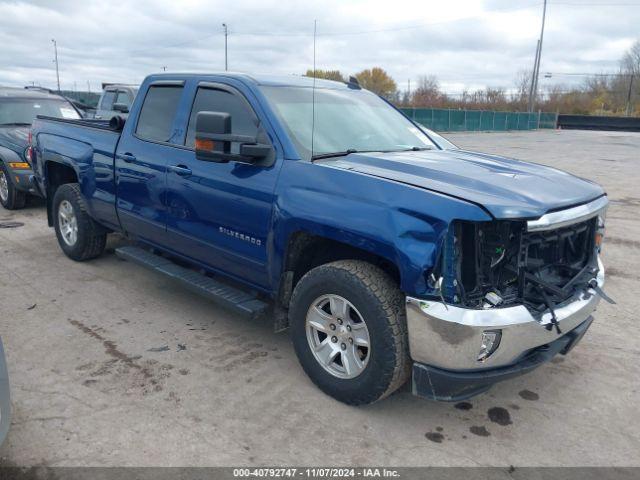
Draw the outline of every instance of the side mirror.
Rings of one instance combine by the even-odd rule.
[[[113,110],[122,113],[129,113],[129,107],[125,104],[120,103],[117,103],[113,104]]]
[[[196,119],[195,150],[197,159],[223,163],[231,160],[249,163],[254,163],[267,157],[272,151],[271,145],[261,144],[252,136],[232,134],[232,116],[228,113],[203,111],[198,113]],[[234,143],[239,145],[239,149],[231,149]]]

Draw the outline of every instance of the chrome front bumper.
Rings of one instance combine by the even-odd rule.
[[[553,342],[585,321],[597,307],[601,297],[593,290],[589,288],[563,303],[555,311],[561,333],[557,333],[556,328],[548,329],[544,327],[551,322],[551,313],[545,313],[540,321],[536,320],[523,305],[519,306],[481,310],[462,308],[451,305],[445,305],[441,302],[407,297],[406,302],[410,355],[414,362],[449,370],[471,371],[496,368],[510,365],[516,362],[526,353],[532,349]],[[477,360],[481,345],[482,333],[487,330],[501,330],[502,336],[498,348],[485,360],[481,362]],[[599,268],[597,282],[601,288],[604,284],[604,267],[598,258]]]

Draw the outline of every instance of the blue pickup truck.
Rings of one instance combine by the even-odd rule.
[[[320,389],[339,400],[353,405],[373,403],[407,384],[416,395],[451,402],[478,394],[497,382],[530,371],[559,354],[567,354],[587,331],[602,293],[605,272],[599,259],[608,197],[599,185],[555,169],[492,155],[447,148],[381,98],[361,88],[355,80],[343,83],[300,77],[228,75],[163,74],[147,76],[126,120],[95,121],[40,118],[33,125],[32,144],[36,183],[47,200],[48,219],[66,256],[80,262],[102,255],[109,232],[122,233],[133,241],[115,252],[122,257],[173,278],[179,283],[247,316],[273,319],[276,330],[289,329],[296,353],[305,372]]]

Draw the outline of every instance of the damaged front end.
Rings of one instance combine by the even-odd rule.
[[[453,304],[468,308],[501,308],[522,304],[538,319],[547,311],[551,312],[553,321],[548,326],[558,328],[555,313],[556,305],[561,304],[594,283],[598,273],[597,255],[599,247],[597,239],[600,219],[596,217],[582,222],[556,229],[528,232],[526,222],[510,221],[499,221],[478,223],[455,221],[447,242],[452,244],[445,248],[443,284],[443,296]]]
[[[588,204],[551,213],[535,220],[498,220],[487,222],[453,221],[444,239],[436,266],[427,276],[433,294],[426,298],[407,297],[407,316],[410,350],[414,365],[414,391],[423,396],[447,400],[457,399],[483,391],[496,381],[529,371],[559,353],[566,354],[582,337],[593,320],[591,316],[602,297],[607,298],[600,288],[604,285],[604,271],[599,257],[604,231],[604,219],[607,203],[605,196]]]
[[[453,221],[445,240],[438,267],[430,277],[432,286],[440,289],[439,295],[445,302],[465,308],[478,309],[504,308],[516,305],[524,305],[534,317],[540,319],[545,312],[550,312],[552,320],[546,327],[558,329],[555,308],[591,286],[599,289],[597,279],[599,268],[598,256],[604,234],[604,208],[588,218],[578,218],[573,222],[566,220],[557,224],[512,220],[499,220],[488,222]]]

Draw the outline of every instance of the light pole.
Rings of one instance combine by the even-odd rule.
[[[59,94],[60,92],[60,86],[59,67],[58,62],[57,47],[57,43],[55,39],[51,40],[54,46],[54,52],[55,58],[54,60],[56,68],[57,86],[57,90]]]
[[[228,69],[228,50],[227,48],[228,28],[226,23],[223,23],[222,25],[224,29],[225,43],[225,71],[229,70]]]
[[[537,95],[538,80],[540,63],[543,41],[545,22],[546,16],[547,0],[544,0],[543,9],[542,23],[540,37],[538,41],[538,46],[536,51],[536,55],[534,63],[534,67],[532,76],[530,93],[529,102],[529,112],[533,112],[535,107],[535,99]]]

